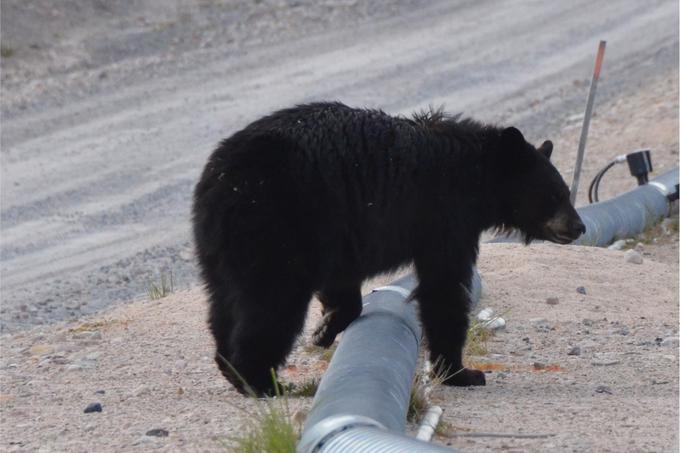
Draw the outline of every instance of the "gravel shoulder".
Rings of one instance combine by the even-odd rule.
[[[647,260],[639,265],[624,262],[623,252],[574,246],[490,244],[482,246],[479,266],[485,285],[482,306],[490,306],[507,319],[507,328],[490,339],[488,356],[470,357],[471,364],[489,369],[487,387],[468,389],[442,387],[434,390],[434,402],[444,407],[444,431],[435,441],[451,444],[465,451],[553,451],[677,451],[678,433],[678,275],[671,265]],[[52,325],[2,337],[3,351],[0,367],[2,379],[0,438],[3,451],[105,451],[142,450],[223,451],[231,438],[253,425],[258,403],[242,397],[227,385],[212,362],[212,341],[205,324],[206,304],[201,290],[184,291],[156,301],[140,300],[74,323]],[[309,347],[310,330],[319,318],[319,305],[313,303],[305,331],[282,375],[287,381],[299,383],[322,375],[328,364],[320,352]],[[509,435],[548,435],[538,439],[459,437],[491,432]],[[306,413],[312,398],[290,398],[291,412]],[[83,413],[87,404],[101,403],[102,413]],[[167,438],[145,435],[151,429],[168,430]],[[560,299],[556,306],[545,303],[550,296]],[[579,355],[567,354],[574,347],[580,347]],[[585,287],[586,295],[576,292],[579,285]]]

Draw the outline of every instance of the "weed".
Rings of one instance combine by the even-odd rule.
[[[298,433],[294,425],[291,417],[286,408],[282,407],[273,400],[267,400],[262,403],[262,407],[259,414],[255,417],[257,422],[243,437],[233,439],[235,444],[233,451],[237,453],[285,452],[294,453],[298,437]]]
[[[464,355],[466,356],[482,356],[487,354],[488,352],[487,344],[489,339],[493,336],[493,332],[485,326],[491,321],[480,321],[476,319],[473,319],[467,333]]]
[[[328,348],[324,348],[319,346],[313,345],[309,345],[304,348],[305,352],[312,354],[317,353],[319,354],[319,358],[324,361],[330,362],[337,348],[337,344],[335,343]]]
[[[429,379],[424,372],[417,372],[414,378],[411,390],[407,415],[407,421],[414,423],[418,423],[429,406],[427,391],[427,387]]]
[[[327,362],[330,362],[337,348],[337,344],[333,344],[328,348],[323,351],[320,357],[322,361],[323,360]]]
[[[439,362],[435,362],[434,367],[428,360],[423,368],[418,371],[414,377],[410,395],[409,404],[407,414],[407,420],[414,423],[418,423],[430,405],[429,394],[432,387],[441,385],[450,375],[448,369],[439,366]]]
[[[161,273],[159,285],[153,282],[149,283],[147,292],[150,300],[155,300],[163,298],[174,292],[174,281],[172,272],[170,272],[168,277],[165,273]]]
[[[257,413],[249,414],[256,422],[240,437],[232,438],[234,445],[230,450],[237,453],[252,453],[269,452],[294,453],[299,436],[301,423],[296,424],[290,411],[288,403],[288,391],[280,393],[276,372],[272,370],[272,378],[276,392],[276,397],[257,400]]]
[[[289,395],[295,397],[313,397],[318,389],[320,381],[318,378],[312,378],[312,379],[305,381],[300,384],[295,385],[291,386],[289,391]]]
[[[89,321],[83,323],[79,325],[68,329],[68,333],[81,333],[81,332],[97,330],[107,324],[103,321]]]
[[[15,55],[15,50],[12,48],[1,44],[0,49],[0,56],[3,58],[9,58]]]

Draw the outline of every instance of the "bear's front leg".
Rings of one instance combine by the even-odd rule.
[[[472,273],[472,268],[457,272],[450,270],[444,273],[437,272],[434,276],[417,265],[420,282],[415,294],[420,307],[420,317],[429,346],[431,360],[435,368],[435,372],[445,376],[444,384],[459,386],[485,385],[485,377],[482,371],[464,368],[462,360],[463,352],[469,324],[468,318],[469,306],[469,289]]]

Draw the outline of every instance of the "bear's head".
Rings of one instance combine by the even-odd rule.
[[[500,148],[502,169],[501,176],[502,192],[498,194],[503,212],[503,226],[518,230],[523,234],[526,244],[536,239],[549,241],[561,244],[567,244],[578,238],[586,229],[578,214],[570,202],[569,189],[561,176],[550,160],[553,148],[551,141],[545,141],[538,149],[528,143],[518,129],[511,127],[501,131]]]

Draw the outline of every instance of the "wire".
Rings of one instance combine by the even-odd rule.
[[[588,193],[588,198],[590,203],[599,202],[599,198],[598,194],[599,190],[599,186],[604,175],[608,170],[616,164],[626,162],[627,155],[623,154],[618,156],[606,166],[598,172],[591,182],[589,186]]]
[[[600,183],[605,173],[617,163],[617,160],[612,161],[599,172],[597,174],[591,182],[589,187],[588,194],[588,198],[590,203],[599,202],[598,192]]]

